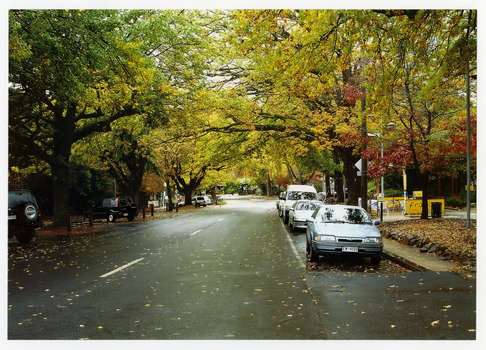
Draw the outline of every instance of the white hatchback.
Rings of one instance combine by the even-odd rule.
[[[307,225],[307,219],[310,218],[317,208],[323,205],[322,201],[313,200],[299,200],[289,209],[289,227],[291,231],[295,231],[297,229],[306,229]]]
[[[198,206],[204,206],[212,204],[212,202],[210,198],[208,196],[204,195],[202,196],[200,196],[192,197],[192,204],[197,207]]]

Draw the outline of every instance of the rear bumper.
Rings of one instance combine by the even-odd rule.
[[[306,221],[294,220],[293,223],[294,228],[301,229],[306,229],[307,227],[307,223]]]

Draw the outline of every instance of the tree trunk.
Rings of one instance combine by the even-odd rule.
[[[422,196],[422,208],[421,219],[426,220],[428,219],[428,188],[430,176],[429,170],[425,172],[418,175],[420,175],[420,179],[423,198]]]
[[[192,190],[189,188],[184,188],[184,193],[185,201],[185,205],[191,205],[192,203]]]
[[[60,108],[55,108],[55,116],[54,120],[55,130],[53,140],[54,140],[53,153],[48,164],[51,166],[52,176],[53,198],[53,214],[54,212],[53,223],[54,227],[59,227],[66,226],[68,222],[67,214],[69,210],[69,192],[71,183],[69,161],[71,153],[72,144],[74,143],[74,117],[76,109],[76,105],[70,105],[65,114]]]
[[[343,174],[346,180],[346,184],[348,191],[348,195],[347,199],[346,204],[351,205],[357,205],[361,190],[360,177],[357,176],[357,170],[354,164],[360,159],[359,156],[353,155],[353,149],[349,148],[342,148],[340,149],[336,148],[335,150],[336,154],[343,163]],[[343,199],[344,201],[344,194]]]
[[[348,190],[348,197],[346,203],[349,205],[358,205],[358,199],[361,195],[361,188],[360,177],[357,176],[357,171],[354,166],[355,162],[351,161],[352,162],[346,161],[348,162],[343,162],[344,167],[343,168],[343,172],[345,177]]]
[[[270,173],[268,169],[266,171],[266,175],[267,191],[267,196],[272,196],[272,191],[270,177]]]
[[[288,176],[291,182],[291,184],[295,184],[296,177],[293,171],[293,170],[290,165],[287,164],[286,166],[287,168]]]
[[[68,221],[67,213],[69,212],[69,188],[70,184],[69,175],[69,169],[68,165],[62,162],[56,164],[51,164],[52,178],[53,202],[53,223],[54,227],[62,227],[67,225]]]
[[[335,171],[337,172],[334,173],[335,185],[336,199],[338,203],[344,203],[345,197],[344,198],[343,180],[343,176],[342,172]],[[330,190],[330,184],[329,186],[329,192]],[[326,186],[328,186],[327,183]]]
[[[167,211],[173,211],[172,192],[170,184],[170,180],[166,180],[166,185],[168,201],[167,206],[166,204]]]
[[[325,185],[326,189],[325,190],[325,194],[326,198],[332,196],[330,185],[330,176],[326,175],[325,178]],[[335,174],[335,176],[337,172],[338,173],[336,170]],[[342,177],[342,174],[341,175]]]
[[[218,199],[216,191],[216,187],[215,186],[210,189],[211,198],[214,205],[218,204],[217,203]]]

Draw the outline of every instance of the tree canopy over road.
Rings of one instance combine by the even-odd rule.
[[[72,204],[73,193],[84,196],[87,203],[99,194],[99,182],[116,179],[122,192],[142,201],[142,194],[153,193],[172,183],[188,198],[200,186],[213,187],[235,175],[256,176],[264,173],[268,183],[288,175],[288,182],[306,182],[318,171],[335,178],[339,197],[343,199],[343,179],[349,191],[348,202],[355,203],[360,195],[360,182],[354,164],[362,157],[371,161],[368,177],[380,177],[386,172],[407,169],[415,172],[426,198],[431,175],[465,172],[466,106],[466,70],[471,78],[471,97],[472,152],[475,157],[476,128],[477,10],[241,10],[225,11],[177,10],[10,10],[9,15],[9,187],[30,186],[41,172],[50,184],[54,222],[61,226]]]

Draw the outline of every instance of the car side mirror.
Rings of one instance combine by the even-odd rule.
[[[377,226],[381,224],[381,221],[379,220],[374,220],[373,223],[373,225]]]

